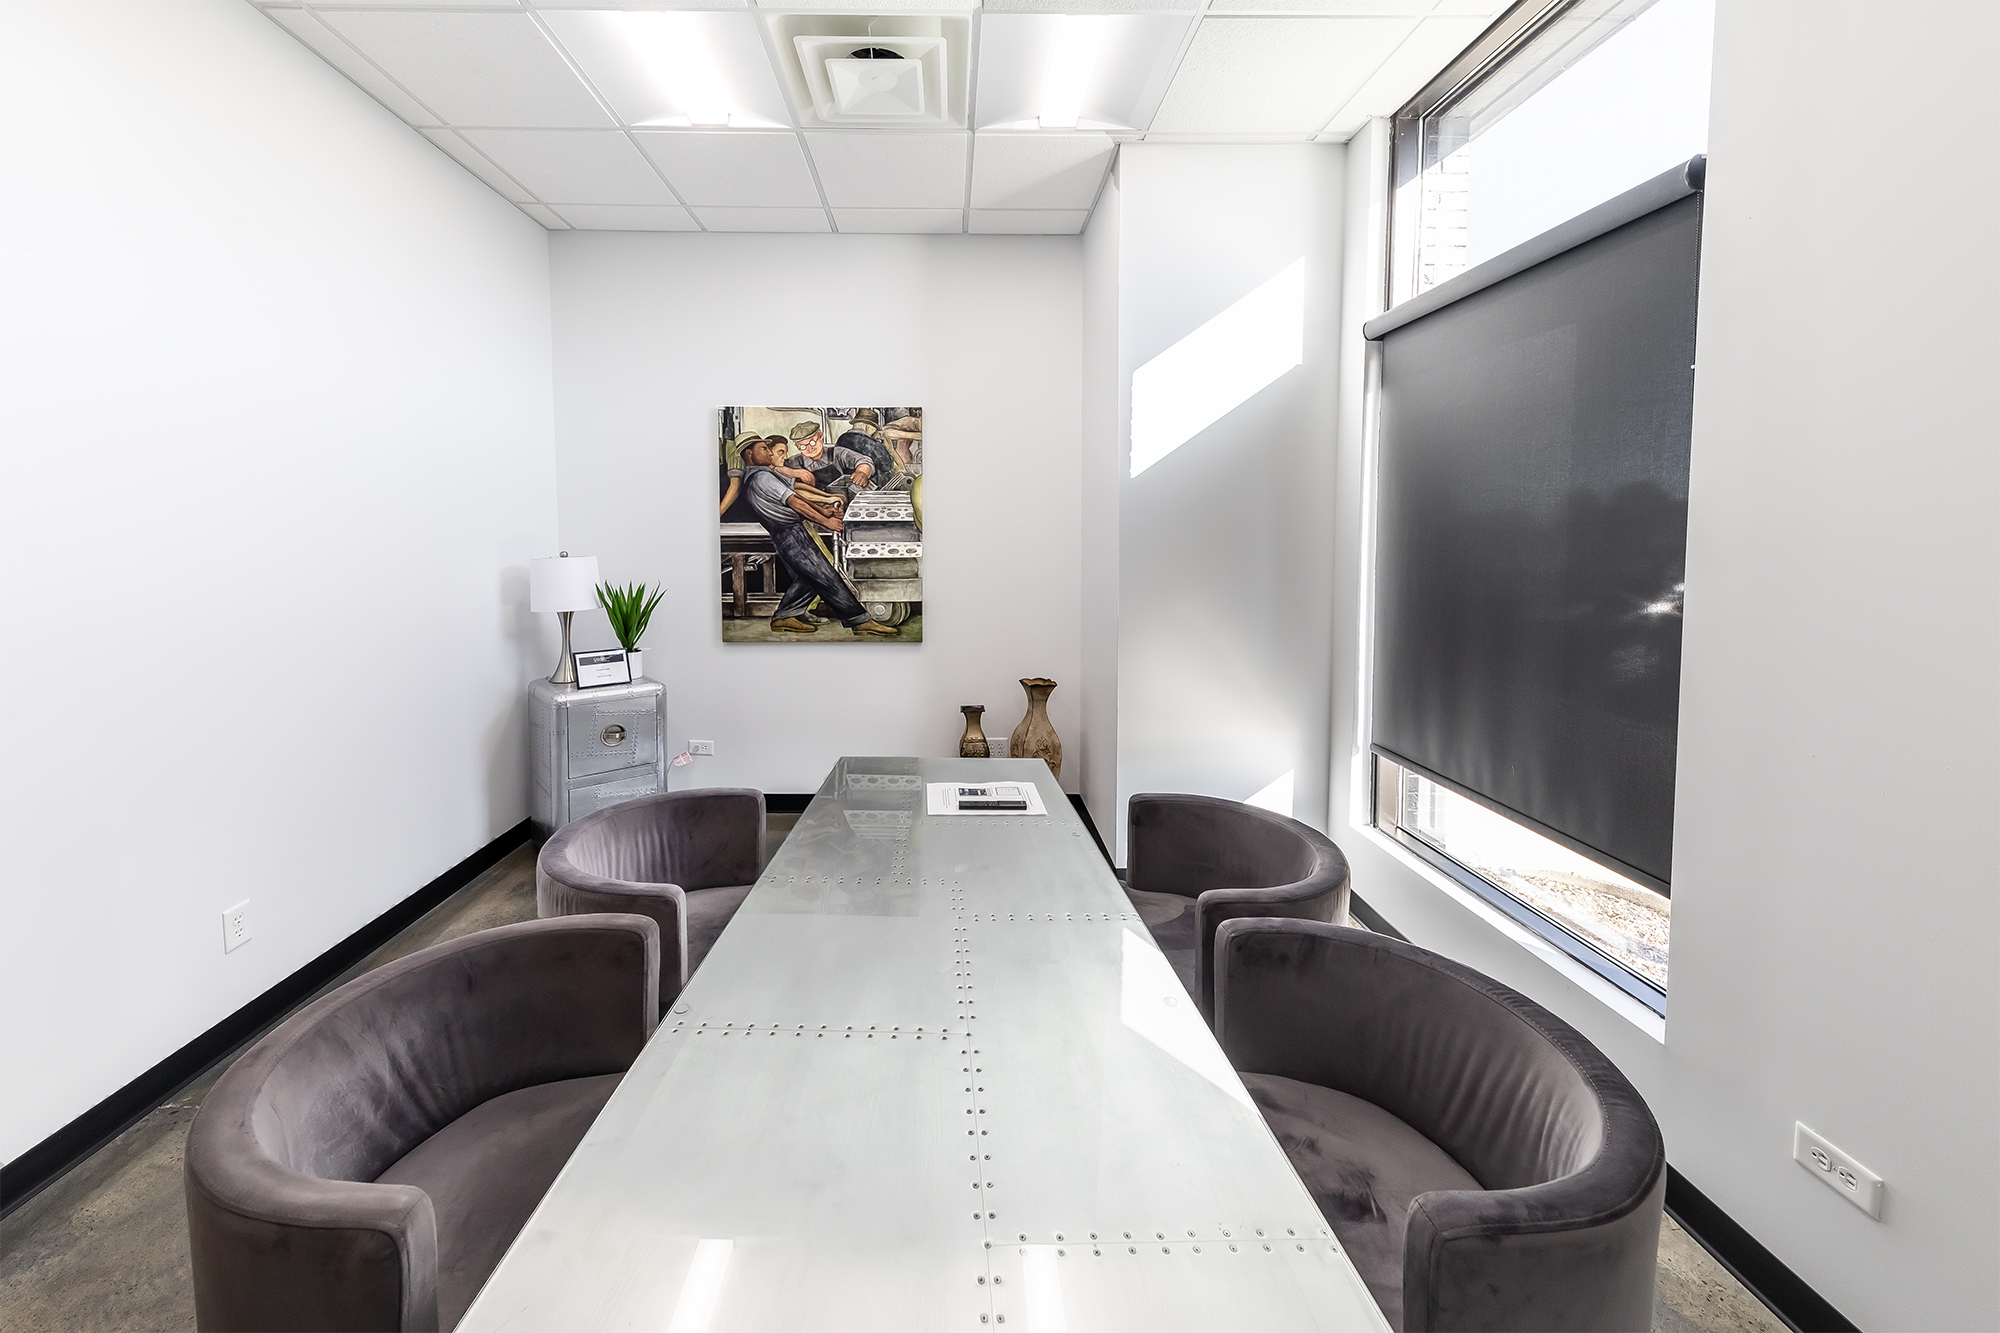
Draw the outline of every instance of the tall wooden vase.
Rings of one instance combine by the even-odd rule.
[[[1062,762],[1062,744],[1046,713],[1046,703],[1049,695],[1057,686],[1057,682],[1046,678],[1025,678],[1020,681],[1027,695],[1028,707],[1026,715],[1010,737],[1010,755],[1016,758],[1040,758],[1046,761],[1054,776],[1059,780]]]

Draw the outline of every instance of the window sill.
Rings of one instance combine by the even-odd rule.
[[[1355,826],[1355,831],[1375,844],[1416,875],[1545,964],[1656,1042],[1665,1043],[1665,1019],[1647,1006],[1429,864],[1381,830],[1371,826]]]

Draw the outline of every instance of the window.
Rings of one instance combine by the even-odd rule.
[[[1391,303],[1416,295],[1706,150],[1714,0],[1560,0],[1555,5],[1522,4],[1397,117]]]
[[[1657,1011],[1662,1011],[1667,990],[1671,899],[1585,857],[1409,769],[1376,756],[1377,826],[1525,925],[1567,947],[1567,951]]]
[[[1686,505],[1713,0],[1532,0],[1513,9],[1397,117],[1391,204],[1391,310],[1366,326],[1376,343],[1374,621],[1370,732],[1379,827],[1414,853],[1659,1013],[1666,1003]]]

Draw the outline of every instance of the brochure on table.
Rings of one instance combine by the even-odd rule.
[[[934,816],[946,815],[972,817],[1023,816],[1047,816],[1047,810],[1036,785],[1032,783],[980,783],[960,781],[956,782],[933,782],[927,784],[927,813]],[[1025,809],[963,809],[958,806],[961,789],[985,792],[1004,799],[1014,794],[1027,802]]]

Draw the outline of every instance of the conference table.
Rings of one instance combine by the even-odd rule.
[[[463,1333],[515,1330],[1019,1329],[1027,1333],[1151,1330],[1386,1330],[1379,1311],[1070,803],[1040,760],[849,758],[839,761],[460,1323]],[[930,814],[931,783],[1034,783],[1042,813]]]

